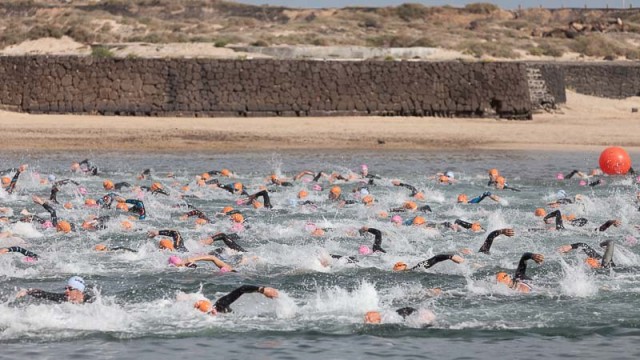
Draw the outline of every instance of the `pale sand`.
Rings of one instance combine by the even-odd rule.
[[[55,150],[76,150],[109,151],[126,150],[149,151],[243,151],[262,150],[319,149],[425,150],[521,149],[538,150],[596,150],[608,145],[624,146],[630,151],[640,151],[640,113],[631,113],[631,107],[640,106],[640,98],[616,100],[598,98],[568,92],[568,102],[562,109],[563,114],[536,114],[533,121],[517,121],[486,119],[395,117],[272,118],[164,118],[63,115],[33,115],[0,111],[0,142],[5,150],[37,152]]]

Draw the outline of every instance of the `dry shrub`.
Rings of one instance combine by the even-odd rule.
[[[591,34],[576,38],[576,39],[568,44],[572,50],[586,56],[596,57],[617,56],[622,56],[626,54],[626,48],[615,41],[607,38],[606,36],[597,34]]]
[[[500,9],[498,6],[490,3],[471,3],[473,4],[468,4],[463,8],[468,12],[474,14],[490,14]]]
[[[63,30],[55,26],[47,24],[39,25],[35,26],[28,31],[26,35],[28,39],[34,40],[47,37],[60,38],[63,36]]]
[[[458,47],[464,54],[471,55],[478,58],[485,56],[489,56],[497,58],[506,58],[513,59],[518,58],[521,56],[512,49],[511,45],[503,43],[493,42],[487,42],[467,41],[460,44]]]

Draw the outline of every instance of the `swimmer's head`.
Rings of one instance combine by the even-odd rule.
[[[85,206],[92,207],[98,206],[97,205],[97,203],[95,199],[94,199],[89,198],[85,199]]]
[[[372,205],[374,201],[374,200],[373,196],[369,195],[367,195],[362,198],[362,202],[366,205]]]
[[[263,203],[259,201],[255,200],[253,200],[252,203],[253,208],[255,209],[259,209],[264,207]]]
[[[559,180],[564,180],[564,175],[562,173],[558,173],[556,176],[556,179]]]
[[[66,209],[72,209],[73,207],[73,205],[69,202],[67,202],[62,206]]]
[[[56,181],[56,176],[54,174],[50,174],[49,176],[48,174],[48,181],[52,183]]]
[[[231,215],[231,220],[236,223],[243,223],[244,221],[244,216],[243,218],[242,214],[236,213]]]
[[[566,191],[562,190],[560,190],[556,193],[556,197],[559,198],[566,198],[567,196],[567,195]]]
[[[600,268],[601,266],[601,262],[595,258],[591,257],[589,257],[585,259],[585,263],[592,268]]]
[[[445,175],[440,175],[438,179],[440,183],[448,183],[450,179]]]
[[[130,222],[126,220],[125,220],[121,222],[121,228],[125,230],[129,230],[133,228],[133,224]]]
[[[314,236],[318,237],[326,235],[324,229],[320,228],[317,228],[312,231],[311,235]]]
[[[48,229],[48,228],[52,228],[53,226],[52,222],[48,220],[47,220],[42,223],[43,228]]]
[[[369,195],[369,190],[366,188],[364,187],[360,189],[360,195],[363,196]]]
[[[69,288],[73,290],[77,290],[81,292],[84,292],[85,288],[85,282],[83,278],[79,276],[73,276],[67,280],[67,288]]]
[[[297,197],[300,199],[304,199],[308,196],[308,192],[304,190],[300,190],[302,191],[299,191]]]
[[[72,171],[76,171],[80,168],[80,164],[76,162],[73,162],[71,165],[71,169]]]
[[[159,248],[165,250],[176,250],[172,241],[167,239],[161,239],[159,243]]]
[[[233,208],[229,206],[227,206],[223,208],[222,211],[223,214],[226,214],[234,210],[233,209]]]
[[[546,216],[546,210],[542,208],[537,208],[534,213],[535,216],[538,217],[542,217]]]
[[[198,218],[195,220],[195,224],[198,225],[203,225],[207,224],[207,220],[202,218]]]
[[[151,185],[150,189],[153,191],[161,190],[163,187],[160,183],[156,182],[155,182]]]
[[[459,194],[457,198],[457,202],[460,203],[468,203],[468,198],[466,194]]]
[[[498,176],[496,179],[496,183],[501,186],[504,186],[506,182],[505,178],[501,176]]]
[[[496,274],[496,282],[510,286],[511,286],[512,282],[512,278],[505,272],[500,272]]]
[[[237,192],[241,192],[243,191],[243,187],[242,183],[236,182],[238,183],[234,183],[233,187],[235,189],[233,190]]]
[[[103,183],[103,188],[106,190],[110,190],[114,189],[114,185],[112,181],[110,180],[104,180]]]
[[[194,303],[194,308],[195,308],[202,312],[216,314],[212,312],[216,311],[214,310],[211,302],[207,300],[198,300],[198,301]]]
[[[403,208],[409,210],[416,210],[418,206],[417,205],[415,202],[411,201],[407,201],[403,204]]]
[[[128,208],[127,204],[123,202],[120,202],[116,204],[116,209],[124,211],[128,211],[129,208]]]
[[[475,222],[473,223],[472,224],[470,229],[474,232],[477,232],[482,231],[482,227],[480,223],[476,222]]]
[[[407,270],[408,267],[407,264],[401,261],[397,262],[396,262],[393,267],[393,271],[403,271]]]
[[[426,223],[425,217],[417,216],[412,220],[412,224],[415,225],[422,225]]]
[[[102,244],[99,244],[95,245],[94,249],[97,251],[106,251],[107,249],[106,245]]]
[[[5,176],[6,177],[2,177],[2,185],[4,186],[8,186],[10,184],[11,180],[10,178]]]
[[[179,266],[182,264],[182,260],[180,257],[173,255],[168,258],[168,264],[171,266]]]
[[[361,245],[359,248],[359,253],[362,255],[368,255],[372,253],[372,250],[366,245]]]
[[[381,211],[377,213],[378,218],[383,219],[389,218],[388,217],[388,213],[385,211]]]
[[[209,173],[205,172],[204,174],[203,172],[200,176],[201,179],[205,180],[205,181],[210,179],[211,177],[211,175]]]
[[[401,224],[402,222],[402,217],[399,215],[394,215],[393,217],[392,215],[391,222],[398,224]]]
[[[338,186],[333,186],[330,190],[330,197],[332,197],[337,198],[341,193],[341,188]]]
[[[425,197],[424,193],[420,192],[417,192],[414,196],[415,199],[420,200],[424,200],[425,198]]]
[[[206,184],[206,183],[204,179],[201,179],[197,180],[196,184],[200,187],[204,187]]]
[[[455,177],[454,173],[451,171],[446,171],[444,175],[450,179],[454,179]]]
[[[364,322],[368,324],[380,324],[382,319],[381,320],[381,316],[380,312],[376,311],[369,311],[365,314],[364,318]]]
[[[71,225],[69,222],[62,220],[64,221],[59,221],[56,227],[57,231],[67,233],[71,232],[72,228],[71,229]]]
[[[488,171],[488,173],[490,176],[495,178],[495,177],[499,176],[499,171],[497,169],[493,168]]]
[[[222,169],[220,172],[220,175],[226,177],[230,177],[231,175],[231,174],[230,170],[226,169]]]
[[[588,183],[584,180],[580,180],[579,182],[579,186],[586,186],[587,184]]]

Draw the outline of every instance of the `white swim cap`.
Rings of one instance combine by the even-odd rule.
[[[85,288],[85,284],[84,279],[78,276],[74,276],[68,279],[67,286],[79,291],[84,292]]]

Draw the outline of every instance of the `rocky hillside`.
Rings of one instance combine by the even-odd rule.
[[[252,6],[225,1],[209,0],[3,0],[0,4],[0,48],[44,37],[60,38],[66,35],[79,43],[91,45],[133,43],[206,43],[216,47],[225,47],[233,44],[258,46],[293,45],[310,45],[321,46],[352,45],[376,47],[435,47],[454,50],[470,56],[516,59],[526,57],[561,57],[565,54],[572,53],[599,59],[626,59],[635,60],[640,58],[640,9],[613,10],[603,9],[527,9],[507,11],[490,4],[472,4],[462,8],[446,7],[429,7],[413,4],[381,8],[295,9],[282,7]]]

